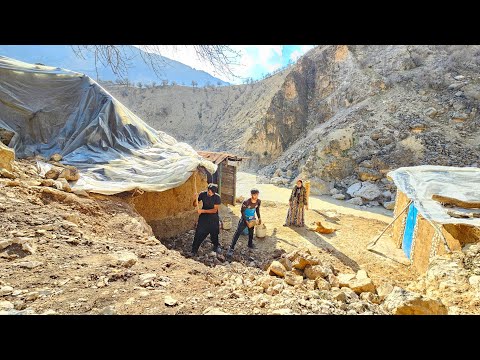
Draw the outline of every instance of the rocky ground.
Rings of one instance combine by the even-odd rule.
[[[267,237],[262,240],[256,239],[257,250],[247,252],[244,235],[240,239],[232,262],[225,261],[224,257],[211,252],[211,244],[205,241],[197,258],[185,258],[193,239],[193,231],[161,243],[152,236],[151,229],[137,213],[119,197],[109,197],[96,195],[82,196],[42,184],[33,162],[22,160],[15,162],[11,172],[16,179],[0,178],[0,313],[5,314],[344,314],[445,313],[449,310],[440,301],[404,289],[417,277],[404,265],[365,251],[364,246],[386,223],[359,217],[349,217],[338,214],[334,223],[328,223],[318,212],[308,213],[308,223],[322,219],[326,225],[339,227],[334,234],[324,236],[308,230],[281,227],[286,210],[285,204],[265,202],[262,217],[269,219]],[[222,217],[230,216],[235,224],[239,209],[238,205],[232,209],[222,208]],[[234,228],[222,233],[222,246],[227,247],[234,232]],[[457,299],[456,306],[462,308],[463,302]]]

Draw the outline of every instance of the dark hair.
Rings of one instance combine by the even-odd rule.
[[[254,189],[250,189],[252,190],[250,191],[252,195],[254,194],[258,194],[259,192],[259,190],[255,188],[252,188]]]
[[[208,185],[207,190],[211,190],[214,193],[216,193],[218,189],[218,188],[217,184],[211,183],[209,184]]]

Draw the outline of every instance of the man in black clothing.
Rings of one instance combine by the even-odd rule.
[[[254,228],[255,224],[261,224],[260,207],[262,200],[258,199],[259,193],[259,189],[251,189],[251,198],[245,200],[242,204],[241,213],[241,217],[239,220],[238,226],[231,243],[230,248],[227,253],[227,258],[231,258],[233,254],[236,243],[240,235],[246,227],[248,227],[249,237],[248,242],[248,246],[250,249],[254,249],[253,240],[253,236]],[[255,212],[258,217],[258,221],[255,220]]]
[[[194,194],[194,198],[193,207],[197,206],[197,201],[202,201],[202,208],[198,210],[199,217],[195,234],[192,246],[192,251],[191,256],[196,256],[199,248],[205,239],[209,235],[214,246],[212,251],[220,252],[219,239],[218,241],[219,233],[219,217],[218,213],[221,202],[220,196],[216,193],[217,189],[217,184],[209,184],[206,191],[204,191],[199,194]]]

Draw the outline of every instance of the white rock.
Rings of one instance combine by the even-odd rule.
[[[203,315],[230,315],[230,314],[225,312],[219,308],[211,307],[209,307],[203,311]]]
[[[470,277],[469,278],[468,280],[470,285],[474,288],[478,290],[480,290],[480,276],[478,275],[474,275]]]
[[[51,309],[46,310],[43,314],[42,312],[42,315],[55,315],[59,314],[55,311]]]
[[[140,282],[142,286],[145,286],[151,283],[157,276],[156,274],[152,273],[145,273],[147,274],[143,274],[139,275]]]
[[[164,303],[168,306],[175,306],[177,304],[177,300],[169,295],[166,295],[164,299]]]
[[[285,308],[287,309],[277,309],[272,312],[273,315],[292,315],[292,313],[291,309]]]
[[[138,260],[138,258],[134,253],[126,251],[121,251],[114,254],[112,254],[113,259],[115,260],[118,265],[129,268],[133,266]]]
[[[345,195],[340,193],[341,194],[336,194],[332,195],[332,198],[339,200],[343,200],[345,199]]]
[[[0,301],[0,310],[10,310],[14,309],[14,304],[8,301]]]
[[[362,198],[370,201],[382,196],[382,193],[378,187],[378,186],[372,183],[366,182],[362,182],[362,186],[359,190],[355,192],[355,196],[357,197],[361,197]]]
[[[0,296],[4,296],[12,294],[13,290],[13,287],[9,286],[4,286],[0,287]]]
[[[348,186],[347,192],[350,196],[355,197],[356,192],[361,189],[362,185],[362,183],[360,182],[352,184],[349,188]]]
[[[354,205],[359,205],[357,206],[363,205],[363,201],[361,197],[354,197],[346,201],[348,203]]]
[[[340,190],[336,189],[337,188],[332,188],[330,191],[330,193],[332,196],[340,193]]]

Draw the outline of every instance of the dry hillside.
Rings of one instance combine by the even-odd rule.
[[[369,201],[387,202],[392,199],[386,189],[394,193],[394,187],[384,177],[389,170],[403,166],[426,164],[457,166],[478,166],[480,153],[480,118],[478,111],[480,96],[480,46],[360,46],[331,45],[317,47],[305,55],[294,65],[280,73],[254,84],[219,88],[194,89],[181,86],[147,89],[108,87],[109,91],[151,125],[193,145],[199,149],[229,151],[253,157],[248,166],[280,184],[289,184],[298,174],[314,182],[314,193],[321,194],[331,193],[340,198],[359,197],[348,187],[359,182],[374,183],[383,195],[353,201],[359,204]]]

